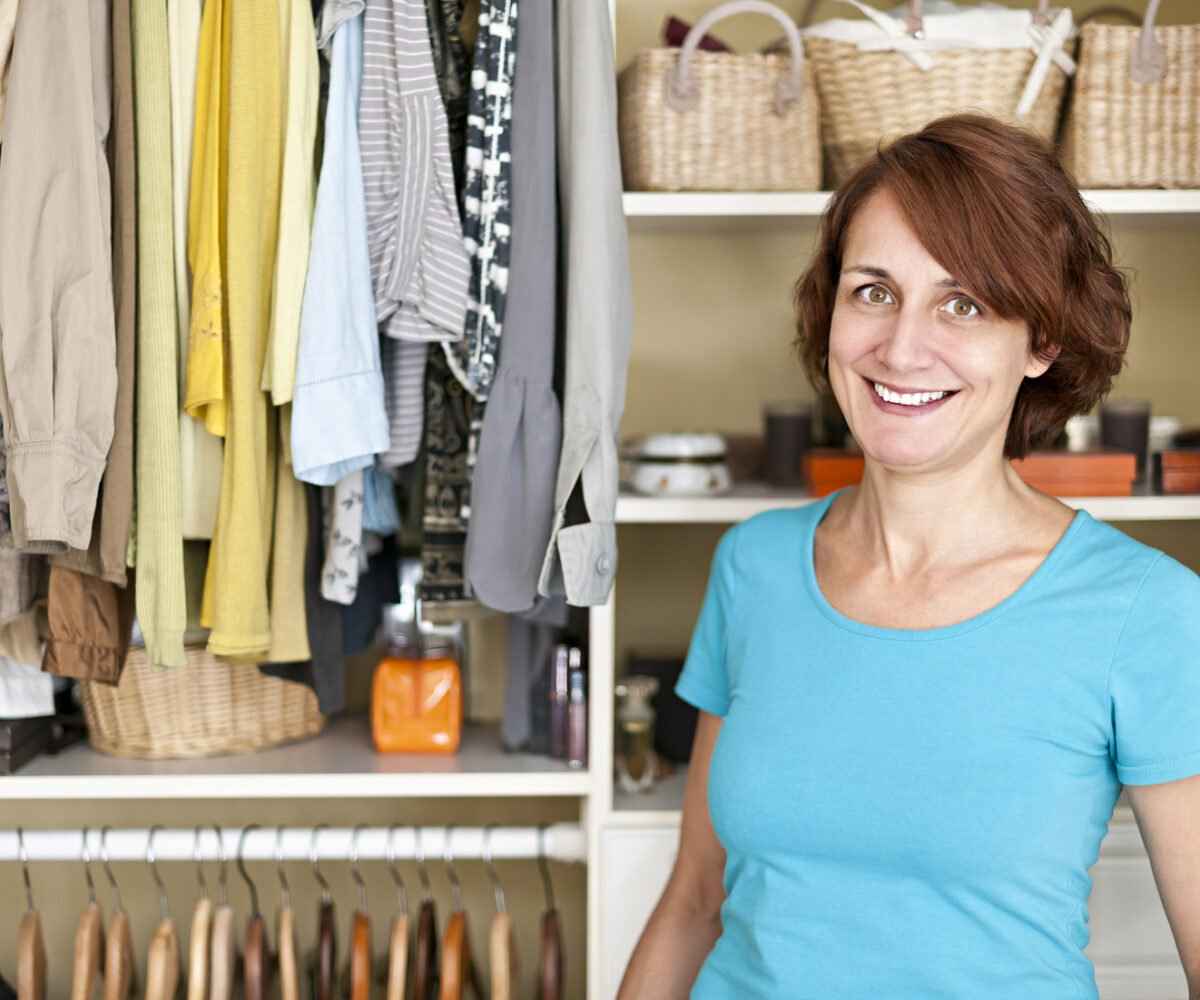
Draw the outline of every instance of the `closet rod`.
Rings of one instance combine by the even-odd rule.
[[[352,827],[284,827],[280,834],[275,826],[256,826],[244,836],[241,855],[245,860],[311,860],[314,849],[319,860],[349,860],[352,855]],[[489,852],[495,859],[536,859],[542,849],[547,860],[584,863],[587,857],[586,832],[580,824],[560,823],[540,827],[491,826]],[[157,828],[154,833],[154,854],[157,860],[171,861],[234,859],[244,827],[225,827],[219,843],[214,825],[198,828]],[[445,858],[448,833],[452,859],[483,859],[487,827],[456,826],[424,826],[420,828],[420,850],[427,862]],[[416,860],[419,846],[412,825],[391,827],[363,827],[358,830],[356,845],[359,860]],[[77,861],[83,857],[83,832],[79,829],[23,829],[24,855],[31,861]],[[102,851],[101,828],[91,826],[87,832],[87,848],[92,860],[145,861],[150,830],[109,828]],[[0,863],[21,860],[17,829],[0,829]]]

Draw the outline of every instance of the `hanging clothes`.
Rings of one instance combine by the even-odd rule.
[[[375,455],[389,447],[378,334],[371,283],[357,121],[363,54],[363,0],[327,0],[322,12],[319,46],[330,51],[330,88],[325,124],[323,160],[313,224],[312,249],[304,295],[292,417],[292,458],[297,478],[327,487],[373,463]]]
[[[4,358],[0,399],[7,447],[12,529],[16,546],[51,551],[88,548],[99,485],[113,433],[117,376],[111,260],[110,178],[104,148],[111,120],[109,17],[105,0],[89,0],[85,7],[68,0],[24,2],[17,10],[4,113],[4,155],[0,165],[0,216],[4,221],[4,239],[0,243],[0,344]]]
[[[177,334],[179,341],[178,368],[181,399],[186,390],[187,358],[191,321],[188,269],[188,206],[201,19],[201,0],[173,0],[168,6],[172,152],[173,224]],[[223,456],[221,440],[209,432],[180,408],[179,416],[182,516],[183,538],[210,540],[217,516]]]
[[[326,492],[328,498],[325,559],[322,575],[322,596],[327,600],[343,605],[353,604],[357,592],[360,569],[360,551],[363,535],[364,473],[360,470],[340,479],[333,489]]]
[[[451,369],[471,394],[480,402],[487,401],[499,356],[507,294],[511,228],[511,186],[512,96],[517,52],[518,0],[482,0],[471,81],[467,129],[464,242],[471,259],[470,291],[464,337],[443,345]]]
[[[465,12],[463,0],[427,0],[426,11],[433,60],[437,71],[437,79],[448,123],[448,139],[455,182],[455,188],[461,216],[463,194],[465,187],[465,155],[471,54],[460,32]]]
[[[282,41],[284,45],[286,73],[284,100],[286,116],[280,201],[279,242],[274,279],[273,307],[267,355],[262,374],[262,389],[269,392],[276,407],[290,403],[293,397],[303,295],[310,254],[315,188],[314,159],[320,85],[320,72],[312,11],[308,0],[280,0]],[[290,457],[290,433],[285,436]]]
[[[173,265],[169,34],[165,6],[155,0],[133,0],[132,17],[137,145],[138,248],[136,461],[137,519],[136,611],[150,663],[165,666],[184,666],[183,634],[186,628],[186,589],[183,566],[182,512],[178,390],[176,377],[178,343]]]
[[[559,460],[552,532],[539,580],[539,593],[548,596],[560,594],[576,607],[598,605],[606,602],[617,568],[615,513],[618,488],[618,432],[625,401],[626,373],[632,335],[632,300],[616,119],[615,69],[609,10],[604,3],[556,0],[558,44],[558,138],[562,257],[565,276],[565,381],[563,399],[563,442]],[[567,507],[579,483],[584,513],[567,524]]]
[[[54,715],[53,678],[39,670],[37,666],[0,656],[0,719],[16,719],[40,717]]]
[[[366,0],[365,32],[371,43],[365,48],[359,125],[368,240],[377,319],[386,338],[419,345],[462,339],[470,271],[459,218],[448,141],[448,126],[434,74],[424,0]],[[420,445],[422,415],[421,396],[426,357],[425,348],[408,346],[383,351],[390,444],[382,459],[386,466],[401,466],[414,460]]]
[[[235,4],[230,7],[228,173],[226,229],[228,387],[226,440],[219,515],[206,573],[201,623],[211,629],[207,646],[213,654],[244,658],[308,658],[303,602],[304,501],[302,488],[292,476],[280,474],[279,417],[260,387],[268,335],[277,246],[283,142],[283,86],[281,23],[278,0],[251,5]],[[272,577],[272,552],[276,572],[282,561],[289,575],[286,584]],[[282,653],[272,645],[284,636],[296,647]],[[286,603],[268,604],[268,588],[274,596],[286,595]]]
[[[18,0],[0,0],[0,126],[3,120],[6,85],[6,73],[14,32],[18,6]]]
[[[473,591],[484,605],[506,612],[525,612],[534,606],[541,566],[553,525],[555,480],[562,438],[562,415],[554,389],[557,268],[556,136],[554,22],[553,0],[522,0],[521,55],[515,73],[512,118],[512,244],[503,350],[487,402],[471,484],[471,514],[465,553],[466,576]]]
[[[188,212],[188,259],[192,274],[191,308],[184,402],[184,410],[215,436],[224,436],[226,429],[225,365],[226,309],[223,248],[224,227],[227,210],[226,157],[229,120],[228,95],[231,22],[223,0],[208,0],[204,5],[199,46]]]

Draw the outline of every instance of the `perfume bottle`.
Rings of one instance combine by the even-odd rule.
[[[616,760],[617,781],[621,789],[632,793],[648,791],[656,780],[658,769],[656,754],[653,748],[655,713],[649,701],[660,687],[657,678],[641,675],[631,675],[615,686],[615,693],[620,702],[617,713],[618,736]]]
[[[587,701],[585,685],[586,676],[582,666],[582,649],[572,647],[569,656],[569,688],[567,730],[567,764],[573,768],[582,768],[586,766],[587,758]]]

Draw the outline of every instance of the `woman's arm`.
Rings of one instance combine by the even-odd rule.
[[[637,944],[618,991],[617,1000],[686,1000],[702,963],[720,934],[720,907],[724,897],[723,880],[725,854],[712,829],[708,810],[707,787],[710,759],[723,719],[701,710],[686,781],[679,848],[670,879]]]
[[[1200,775],[1180,780],[1150,785],[1127,785],[1126,791],[1151,863],[1152,870],[1185,972],[1191,1000],[1200,1000]]]

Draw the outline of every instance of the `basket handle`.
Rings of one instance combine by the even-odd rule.
[[[906,32],[915,37],[919,37],[923,30],[923,0],[909,0],[909,8],[906,20]],[[1033,16],[1034,24],[1045,26],[1049,24],[1049,6],[1050,0],[1037,0],[1037,9]],[[820,0],[807,0],[807,4],[799,22],[803,26],[808,26],[811,22],[816,7]]]
[[[775,97],[775,112],[781,116],[786,113],[788,106],[799,99],[803,91],[803,49],[799,31],[794,21],[778,7],[764,0],[731,0],[714,8],[697,21],[687,34],[674,68],[669,72],[666,91],[667,103],[675,110],[682,112],[694,107],[699,99],[698,90],[690,74],[691,59],[700,40],[717,21],[732,15],[744,13],[762,13],[774,18],[784,29],[791,55],[790,74],[778,81]]]
[[[1136,82],[1142,84],[1152,84],[1160,82],[1166,75],[1166,58],[1164,48],[1154,35],[1154,22],[1160,0],[1149,0],[1141,30],[1130,57],[1130,76]]]

